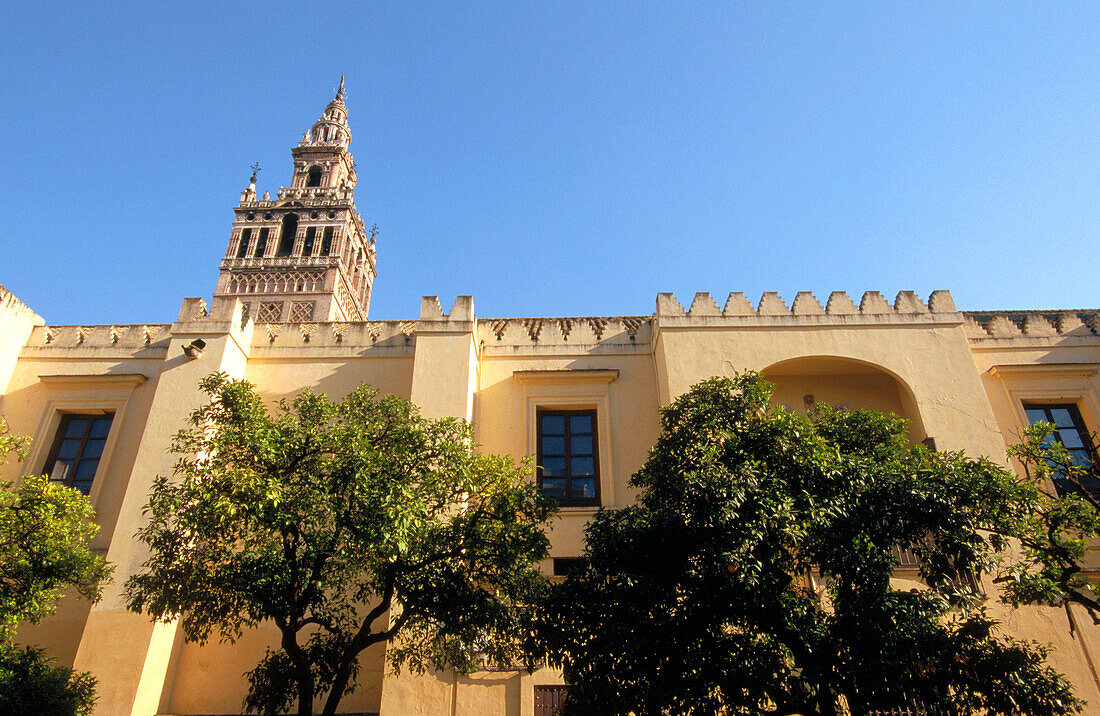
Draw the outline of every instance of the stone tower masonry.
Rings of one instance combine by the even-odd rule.
[[[376,252],[373,232],[368,233],[354,203],[354,188],[357,184],[356,165],[348,149],[351,139],[342,77],[336,95],[310,130],[293,150],[293,176],[289,187],[281,187],[274,201],[266,191],[262,199],[257,199],[255,170],[247,188],[242,192],[225,257],[221,262],[215,297],[241,298],[245,313],[257,322],[364,321],[367,317],[375,269]]]

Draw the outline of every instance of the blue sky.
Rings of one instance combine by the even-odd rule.
[[[798,291],[863,293],[950,288],[960,309],[1100,308],[1095,286],[1100,247],[1100,5],[1080,4],[750,3],[287,3],[15,4],[6,9],[0,57],[0,166],[4,166],[0,281],[53,324],[173,321],[183,296],[211,295],[236,204],[253,162],[261,162],[260,191],[290,182],[290,149],[322,110],[342,72],[347,76],[353,151],[359,167],[358,206],[367,224],[379,224],[379,268],[370,313],[376,319],[414,318],[422,295],[473,294],[479,316],[648,314],[658,291],[674,291],[682,301],[708,290],[722,302],[729,291],[779,291],[789,302]]]

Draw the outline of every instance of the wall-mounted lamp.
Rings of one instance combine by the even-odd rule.
[[[195,339],[189,344],[182,347],[183,352],[191,359],[196,359],[201,356],[206,345],[205,341],[201,339]]]

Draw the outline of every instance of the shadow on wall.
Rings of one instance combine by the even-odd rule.
[[[805,416],[817,405],[824,404],[851,410],[868,409],[896,415],[909,421],[909,437],[915,443],[924,440],[927,436],[912,390],[901,379],[878,365],[854,359],[830,356],[810,356],[781,361],[761,371],[762,376],[774,385],[773,402]]]

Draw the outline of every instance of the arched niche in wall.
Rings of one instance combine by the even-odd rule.
[[[774,385],[773,402],[806,415],[818,404],[826,404],[851,410],[868,409],[894,414],[909,421],[909,434],[912,442],[920,442],[928,437],[912,390],[900,377],[879,365],[846,357],[820,355],[795,358],[775,363],[761,371],[762,376]]]

